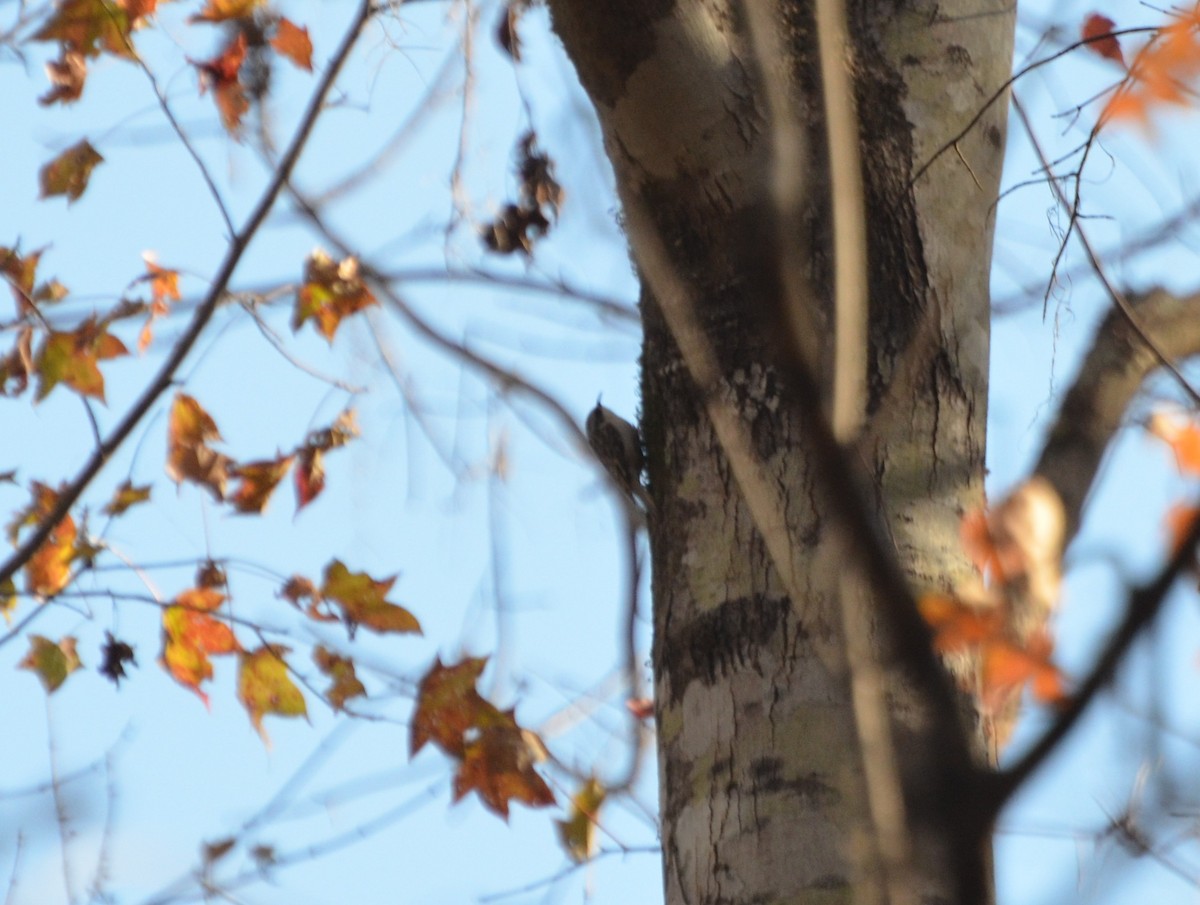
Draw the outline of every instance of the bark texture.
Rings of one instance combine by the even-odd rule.
[[[650,217],[720,364],[721,385],[704,389],[736,408],[785,510],[798,595],[788,593],[738,492],[694,384],[649,289],[644,289],[643,421],[656,514],[652,526],[655,657],[667,903],[849,902],[879,880],[836,600],[840,576],[852,562],[827,529],[832,501],[813,476],[796,412],[820,400],[793,398],[775,368],[773,276],[777,253],[799,258],[811,290],[809,318],[828,350],[831,258],[827,161],[811,4],[769,0],[788,54],[782,61],[756,57],[738,0],[549,0],[555,25],[597,110],[623,203]],[[961,514],[982,500],[988,355],[988,291],[992,222],[1004,144],[1004,104],[999,104],[912,185],[913,174],[967,124],[1010,73],[1013,9],[1000,3],[851,0],[849,64],[856,84],[868,212],[870,331],[867,428],[857,452],[898,557],[917,586],[947,588],[967,570],[957,535]],[[912,886],[923,901],[951,901],[960,895],[945,839],[938,839],[936,784],[923,774],[930,745],[918,705],[897,679],[890,701],[908,809],[928,837],[912,840],[920,855]],[[778,236],[769,182],[772,134],[761,87],[764,79],[784,80],[807,138],[806,195],[790,235]]]

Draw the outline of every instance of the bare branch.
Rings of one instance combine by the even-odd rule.
[[[1034,472],[1047,478],[1058,491],[1067,513],[1067,539],[1077,531],[1082,510],[1105,451],[1122,422],[1129,405],[1150,373],[1160,366],[1159,357],[1143,343],[1141,331],[1155,336],[1163,354],[1176,361],[1200,353],[1200,291],[1181,297],[1160,288],[1129,300],[1141,330],[1120,309],[1113,308],[1099,327],[1096,337],[1072,386],[1063,401]]]
[[[1160,30],[1155,27],[1140,27],[1113,31],[1109,34],[1092,36],[1070,44],[1049,56],[1029,64],[1008,78],[979,108],[975,114],[961,130],[941,145],[924,164],[917,169],[909,181],[910,187],[916,183],[943,154],[952,149],[976,126],[991,106],[1006,96],[1010,88],[1018,81],[1028,74],[1081,48],[1128,34],[1156,33]]]
[[[555,419],[575,446],[586,455],[590,455],[590,447],[580,426],[563,404],[548,392],[514,371],[504,367],[444,334],[419,315],[392,287],[388,277],[365,261],[359,259],[361,272],[404,322],[418,335],[435,347],[464,363],[474,370],[483,372],[502,392],[517,391],[530,397],[543,406]],[[289,187],[293,200],[341,256],[355,255],[353,247],[331,228],[309,201],[293,187]]]
[[[1072,233],[1077,236],[1084,249],[1092,269],[1112,301],[1141,341],[1173,376],[1182,388],[1195,402],[1200,403],[1200,395],[1179,370],[1172,357],[1161,348],[1153,332],[1147,330],[1123,294],[1115,288],[1080,221],[1082,172],[1101,125],[1097,124],[1089,133],[1078,169],[1074,175],[1074,193],[1069,202],[1063,188],[1057,180],[1050,180],[1050,185],[1059,203],[1068,214],[1069,222],[1052,265],[1050,281],[1044,298],[1048,300],[1058,267],[1063,257]],[[1014,95],[1013,106],[1044,169],[1049,172],[1052,165],[1047,159],[1019,100]],[[1046,311],[1044,302],[1043,318]]]
[[[175,374],[211,319],[242,257],[272,208],[306,146],[329,92],[374,9],[372,0],[361,0],[344,37],[316,88],[289,147],[245,224],[230,240],[229,247],[204,300],[196,311],[188,328],[178,340],[158,372],[119,423],[95,451],[77,475],[59,494],[53,508],[0,568],[0,585],[12,578],[18,570],[39,548],[101,470],[109,458],[129,436],[173,381]]]
[[[1100,653],[1091,672],[1084,680],[1061,714],[1021,759],[1011,767],[994,775],[986,784],[986,794],[982,795],[984,805],[994,816],[1016,791],[1049,757],[1077,724],[1098,693],[1111,681],[1133,643],[1153,621],[1160,611],[1169,591],[1183,572],[1194,566],[1196,545],[1200,542],[1200,519],[1196,519],[1168,562],[1153,580],[1132,590],[1129,595],[1124,618]]]

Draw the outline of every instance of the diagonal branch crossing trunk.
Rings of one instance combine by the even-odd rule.
[[[555,26],[595,106],[625,208],[646,214],[716,358],[720,381],[700,392],[664,319],[650,279],[644,282],[643,424],[656,517],[651,525],[656,675],[666,896],[671,904],[847,901],[883,882],[866,794],[837,596],[850,559],[829,529],[831,498],[814,473],[797,412],[822,400],[794,398],[775,367],[777,256],[799,265],[810,290],[805,316],[822,349],[816,371],[828,374],[832,346],[830,188],[812,3],[795,0],[746,0],[769,3],[787,58],[756,58],[740,0],[549,0]],[[890,3],[858,0],[849,4],[850,66],[858,102],[868,226],[869,341],[866,428],[855,453],[898,558],[916,587],[949,588],[969,570],[958,539],[961,514],[982,502],[988,358],[988,285],[993,213],[1004,149],[1005,104],[996,104],[914,183],[913,175],[972,120],[1010,73],[1013,9],[961,1]],[[956,901],[963,889],[936,809],[953,805],[937,798],[928,772],[929,722],[898,676],[888,696],[907,808],[929,838],[914,839],[914,901]],[[708,393],[735,410],[786,520],[792,582],[782,580],[705,414]],[[773,131],[762,89],[765,80],[783,80],[806,139],[805,195],[800,207],[779,220],[770,185]],[[646,270],[637,230],[630,230],[633,255]],[[986,852],[978,851],[977,876],[986,873]]]

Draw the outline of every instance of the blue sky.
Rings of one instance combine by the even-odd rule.
[[[238,894],[250,903],[396,902],[462,902],[535,884],[564,870],[550,815],[516,807],[507,826],[471,800],[450,807],[448,762],[430,751],[409,762],[406,719],[414,681],[433,659],[504,652],[483,687],[530,728],[546,728],[554,752],[577,768],[614,776],[623,768],[621,695],[608,691],[582,714],[617,664],[623,563],[603,485],[539,407],[514,395],[503,399],[480,377],[423,344],[385,312],[347,322],[331,347],[307,328],[292,336],[286,299],[263,312],[295,361],[368,391],[356,396],[295,367],[238,308],[222,314],[180,372],[181,385],[213,414],[235,459],[263,458],[294,445],[353,401],[365,438],[330,456],[327,494],[299,515],[285,487],[262,520],[227,515],[193,486],[177,492],[163,479],[166,398],[106,470],[88,499],[94,511],[124,477],[155,482],[154,503],[115,522],[104,536],[143,573],[121,568],[81,579],[79,589],[170,597],[190,584],[197,557],[229,558],[233,610],[290,636],[296,664],[319,681],[306,656],[316,639],[354,653],[370,691],[369,720],[346,725],[310,696],[310,722],[267,719],[273,745],[266,750],[234,697],[234,664],[218,661],[210,711],[157,667],[160,628],[155,606],[100,596],[40,613],[36,632],[80,635],[84,664],[94,667],[105,628],[136,644],[139,667],[118,692],[92,670],[75,676],[48,701],[32,675],[13,671],[26,642],[0,645],[7,748],[0,783],[0,888],[12,887],[12,905],[51,905],[85,893],[104,843],[109,887],[121,904],[146,902],[197,866],[200,847],[252,823],[246,841],[298,852],[386,822],[385,828],[326,857],[310,859]],[[528,17],[524,65],[514,77],[489,39],[496,4],[481,6],[459,197],[447,191],[463,118],[462,65],[442,66],[463,23],[439,4],[416,4],[366,35],[297,172],[297,185],[317,193],[375,157],[424,97],[434,101],[405,147],[327,212],[373,264],[391,269],[483,268],[518,278],[557,279],[630,305],[636,292],[596,127],[540,12]],[[68,109],[39,109],[40,61],[1,56],[6,134],[0,180],[0,243],[48,249],[41,269],[72,288],[74,316],[109,305],[139,271],[143,250],[184,273],[183,291],[195,299],[225,248],[224,228],[193,164],[164,126],[143,74],[125,61],[98,60],[81,103]],[[1166,631],[1130,665],[1132,709],[1105,708],[1030,787],[1003,821],[998,868],[1002,902],[1115,900],[1191,890],[1161,868],[1131,867],[1112,842],[1093,847],[1094,831],[1123,807],[1146,755],[1148,675],[1176,690],[1195,682],[1195,599],[1179,599]],[[437,282],[404,284],[404,295],[432,324],[542,384],[581,419],[596,398],[631,417],[636,408],[636,329],[554,296]],[[989,459],[995,493],[1021,477],[1105,302],[1094,282],[1080,275],[1055,294],[1044,322],[1039,301],[995,324]],[[1115,134],[1086,180],[1088,202],[1113,219],[1088,224],[1103,248],[1115,246],[1178,207],[1195,189],[1188,151],[1194,120],[1167,121],[1155,146],[1137,133]],[[1133,428],[1120,439],[1079,548],[1115,550],[1132,575],[1144,574],[1161,553],[1161,513],[1184,490],[1165,452]],[[240,223],[267,173],[252,151],[225,139],[182,54],[201,60],[216,51],[217,31],[183,25],[187,10],[164,9],[161,30],[137,41]],[[424,638],[358,636],[301,623],[275,593],[282,577],[299,572],[315,579],[331,557],[377,576],[400,574],[392,595],[422,619]],[[602,848],[631,850],[502,901],[654,902],[660,897],[651,766],[631,802],[607,809]],[[525,103],[568,191],[560,223],[532,263],[485,256],[473,231],[517,191],[510,167],[513,138],[529,126]],[[79,400],[62,388],[39,404],[1,400],[0,471],[18,467],[20,480],[60,481],[82,462],[92,434]],[[1056,244],[1049,191],[1042,186],[1009,196],[999,208],[995,285],[1000,300],[1046,275]],[[1118,610],[1112,567],[1081,556],[1060,617],[1059,658],[1068,671],[1083,669]],[[1081,128],[1047,118],[1115,78],[1106,64],[1083,58],[1032,76],[1017,91],[1056,148],[1078,143]],[[282,206],[255,242],[233,285],[252,290],[298,279],[316,237]],[[36,170],[85,134],[106,158],[81,201],[36,200]],[[116,421],[184,320],[171,319],[148,354],[106,366],[109,404],[95,411],[102,430]],[[1168,247],[1117,272],[1133,286],[1188,278],[1195,257],[1186,232]],[[268,108],[273,135],[283,143],[315,80],[281,64]],[[313,33],[318,67],[338,43],[348,4],[293,4],[283,10]],[[51,767],[65,777],[59,802],[71,816],[64,863],[54,798],[42,788]],[[1034,162],[1013,123],[1007,184],[1025,179]],[[1195,763],[1195,750],[1166,741],[1155,778]],[[384,342],[424,416],[416,419],[383,363],[376,342]],[[1019,35],[1018,61],[1046,27],[1033,13]],[[1185,698],[1164,694],[1164,717],[1189,726]],[[0,487],[5,512],[24,504],[24,489]],[[217,870],[226,879],[248,865],[241,849]],[[1059,3],[1056,19],[1077,23],[1088,9]],[[490,467],[501,447],[510,470],[502,483]]]

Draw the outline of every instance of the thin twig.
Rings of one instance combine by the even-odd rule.
[[[50,786],[53,798],[56,824],[59,832],[60,853],[63,881],[68,905],[75,903],[76,898],[71,860],[71,853],[73,834],[71,827],[71,819],[64,795],[62,786],[58,779],[58,759],[52,708],[52,698],[48,693],[45,698],[45,706],[47,722],[48,755],[50,774]]]
[[[1073,201],[1068,202],[1064,191],[1057,181],[1053,180],[1049,182],[1057,200],[1069,213],[1070,223],[1055,263],[1056,267],[1072,231],[1076,234],[1087,255],[1094,272],[1112,301],[1134,332],[1160,363],[1174,378],[1186,394],[1200,406],[1200,394],[1185,377],[1171,358],[1167,356],[1160,345],[1146,330],[1127,298],[1113,286],[1107,275],[1105,268],[1079,221],[1078,214],[1080,177],[1075,179],[1076,189]],[[1012,104],[1043,167],[1049,171],[1049,163],[1019,98],[1014,93]],[[1081,160],[1080,173],[1084,164]]]
[[[1152,581],[1135,588],[1129,594],[1124,618],[1097,658],[1090,674],[1084,679],[1059,716],[1020,760],[1007,769],[994,774],[986,783],[985,805],[994,817],[1015,792],[1043,764],[1075,726],[1099,693],[1113,678],[1131,645],[1152,622],[1161,609],[1168,592],[1182,573],[1194,567],[1197,547],[1200,542],[1200,517],[1194,522],[1169,560]]]
[[[387,276],[359,257],[360,271],[376,291],[414,332],[432,345],[475,370],[481,371],[504,392],[515,391],[528,396],[543,407],[553,417],[576,448],[586,455],[591,455],[590,447],[578,422],[558,399],[520,374],[496,363],[489,358],[452,339],[434,327],[422,317],[393,289]],[[288,186],[294,201],[306,214],[314,225],[342,257],[354,255],[353,247],[331,228],[317,210],[294,187]]]
[[[628,564],[625,594],[621,609],[623,616],[621,642],[623,658],[625,712],[630,739],[629,763],[624,774],[606,785],[607,792],[611,795],[630,791],[639,778],[650,739],[650,732],[645,720],[630,704],[641,695],[641,660],[637,646],[637,626],[641,571],[641,565],[638,553],[638,540],[643,523],[641,514],[622,496],[620,508],[624,516],[624,555]]]
[[[194,314],[192,322],[174,346],[156,375],[108,437],[91,456],[75,478],[60,491],[52,509],[0,567],[0,585],[14,576],[16,572],[40,547],[104,466],[111,455],[119,448],[172,383],[176,372],[197,341],[212,317],[236,268],[290,176],[324,107],[325,99],[374,9],[372,0],[361,0],[347,31],[314,92],[292,140],[278,167],[242,229],[231,238],[228,249],[206,297]]]
[[[1157,33],[1160,29],[1156,27],[1140,27],[1115,31],[1106,34],[1092,36],[1072,43],[1047,57],[1029,64],[1008,78],[980,107],[964,127],[939,147],[926,162],[918,168],[908,182],[910,189],[944,153],[952,149],[975,127],[991,107],[1002,98],[1015,83],[1026,75],[1079,49],[1095,43],[1106,41],[1128,34]]]
[[[235,236],[235,229],[227,206],[207,166],[175,115],[168,102],[165,94],[161,89],[155,76],[141,55],[137,53],[129,37],[122,28],[117,27],[113,30],[120,35],[132,58],[147,78],[164,116],[187,153],[193,160],[215,204],[224,223],[229,236]]]

